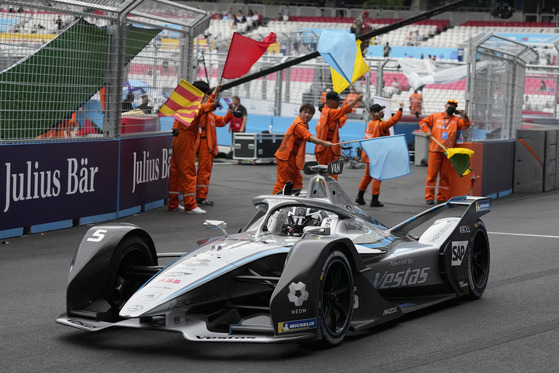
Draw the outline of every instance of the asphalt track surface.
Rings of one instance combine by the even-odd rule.
[[[534,195],[514,195],[493,201],[491,213],[482,217],[488,229],[491,248],[491,273],[485,295],[478,301],[452,301],[347,339],[338,348],[323,350],[312,346],[292,344],[195,343],[184,340],[179,334],[127,329],[114,329],[90,333],[56,324],[55,319],[65,311],[65,289],[68,271],[73,254],[89,226],[84,226],[8,239],[0,247],[0,372],[276,372],[297,371],[318,372],[556,372],[559,362],[559,191]],[[275,165],[240,165],[227,162],[215,163],[209,197],[216,202],[203,217],[167,211],[164,207],[121,219],[145,228],[152,236],[159,252],[175,252],[195,248],[197,240],[217,235],[218,231],[205,230],[202,225],[205,218],[228,221],[230,233],[238,231],[253,213],[251,197],[271,192],[276,174]],[[363,208],[387,225],[393,225],[425,209],[422,192],[427,168],[412,166],[412,174],[402,178],[383,182],[380,199],[386,204],[383,208]],[[354,197],[364,169],[346,169],[339,180],[349,196]]]

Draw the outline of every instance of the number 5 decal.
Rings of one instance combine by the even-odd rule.
[[[88,238],[87,241],[95,242],[99,242],[104,239],[105,235],[108,231],[104,229],[97,229],[92,235],[92,237]]]

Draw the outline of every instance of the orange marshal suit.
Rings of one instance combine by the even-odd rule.
[[[343,108],[334,109],[324,106],[320,117],[316,127],[317,138],[326,141],[334,143],[339,143],[339,129],[343,127],[347,119],[347,114],[351,112],[351,107],[347,104],[341,107]],[[315,155],[317,160],[320,164],[327,165],[331,162],[338,160],[341,155],[341,146],[337,145],[330,148],[325,147],[320,145],[316,145],[315,150]],[[337,174],[331,177],[337,178]]]
[[[197,207],[195,196],[196,196],[196,181],[197,177],[195,164],[199,138],[200,124],[201,117],[213,110],[213,102],[208,102],[201,105],[199,112],[189,127],[175,119],[173,127],[178,130],[178,135],[173,137],[172,146],[172,153],[169,174],[169,184],[168,207],[171,211],[179,206],[179,195],[182,191],[185,210],[188,211]]]
[[[274,186],[273,195],[281,191],[287,182],[292,181],[294,189],[302,189],[302,176],[300,171],[303,167],[305,162],[306,142],[312,136],[308,129],[308,125],[303,122],[298,116],[286,132],[283,140],[275,154],[277,166],[277,180]]]
[[[429,145],[429,151],[428,166],[425,190],[425,200],[434,200],[437,175],[439,176],[439,183],[437,197],[437,201],[446,201],[450,198],[449,182],[449,178],[452,167],[442,148],[432,140]],[[444,111],[439,113],[435,113],[425,118],[420,121],[420,128],[426,133],[430,131],[432,135],[447,148],[455,147],[456,143],[458,130],[467,129],[471,123],[470,119],[466,119],[453,115],[448,118]]]
[[[218,150],[216,132],[216,127],[224,127],[230,122],[233,117],[233,115],[228,111],[224,117],[218,116],[211,112],[204,114],[200,119],[200,136],[197,154],[198,160],[196,195],[196,199],[207,199],[208,192],[212,169],[214,156],[218,154]]]

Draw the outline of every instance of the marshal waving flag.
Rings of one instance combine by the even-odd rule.
[[[239,34],[235,32],[232,38],[222,74],[222,78],[229,79],[234,79],[245,75],[250,69],[266,51],[269,45],[276,43],[276,35],[272,32],[260,42]]]
[[[356,43],[357,47],[356,54],[354,57],[354,63],[352,77],[350,82],[341,75],[333,68],[331,66],[331,74],[334,92],[340,93],[347,89],[349,85],[357,80],[362,76],[368,71],[370,70],[368,65],[364,59],[361,50],[361,40],[357,40]]]
[[[171,94],[168,100],[161,107],[158,113],[158,117],[166,116],[170,116],[174,118],[187,126],[190,126],[192,122],[197,115],[204,97],[204,93],[191,84],[181,79],[179,84]]]
[[[377,180],[385,180],[405,176],[411,173],[409,156],[409,152],[406,144],[404,135],[397,135],[393,136],[387,136],[374,138],[360,141],[362,147],[369,159],[369,164],[370,176]]]

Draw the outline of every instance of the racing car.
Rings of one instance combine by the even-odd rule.
[[[456,298],[479,299],[487,286],[490,264],[490,249],[486,229],[480,217],[491,210],[491,199],[483,197],[461,196],[430,208],[392,227],[386,226],[357,207],[331,175],[342,172],[342,164],[319,165],[310,161],[303,169],[310,179],[306,190],[288,190],[276,195],[261,195],[252,199],[256,212],[239,233],[228,235],[224,221],[206,220],[205,225],[222,231],[222,235],[200,242],[198,248],[182,253],[158,254],[148,233],[136,225],[122,223],[95,226],[86,233],[73,258],[68,279],[66,312],[57,319],[58,323],[91,332],[113,327],[143,328],[181,333],[188,341],[271,342],[317,342],[326,346],[337,346],[346,336],[401,317],[405,314]],[[173,256],[173,261],[166,266],[158,265],[164,256]]]

